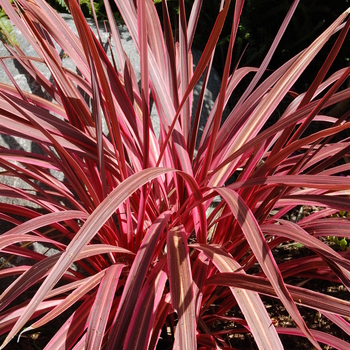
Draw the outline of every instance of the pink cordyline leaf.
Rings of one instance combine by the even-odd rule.
[[[62,254],[52,270],[29,304],[26,310],[22,315],[3,343],[1,349],[7,344],[24,325],[39,304],[58,281],[78,255],[119,206],[122,203],[135,191],[149,181],[157,177],[173,170],[170,169],[152,168],[143,170],[143,171],[128,178],[115,189],[111,193],[97,208],[87,220],[81,229],[74,237],[66,249]]]
[[[192,127],[192,131],[189,143],[189,147],[188,145],[190,159],[194,159],[194,153],[197,141],[199,128],[200,117],[202,113],[203,106],[205,95],[206,87],[208,83],[209,79],[209,75],[210,69],[212,65],[213,59],[213,55],[208,68],[207,70],[206,70],[200,95],[198,99],[197,109],[195,115]],[[198,156],[198,151],[197,154]]]
[[[236,140],[236,135],[240,133],[240,130],[245,124],[248,115],[250,116],[252,112],[257,105],[271,89],[271,88],[276,82],[287,70],[292,64],[296,58],[293,58],[273,73],[257,87],[236,112],[233,111],[220,129],[217,138],[218,141],[215,146],[216,153],[211,166],[216,171],[208,175],[213,175],[224,167],[229,164],[227,175],[223,172],[220,180],[218,184],[224,183],[227,179],[232,171],[236,168],[237,155],[241,150],[243,154],[243,149],[251,143],[261,146],[257,138],[259,135],[248,141],[236,152],[227,158],[226,157],[231,145]],[[276,137],[276,132],[272,135]],[[265,131],[269,132],[270,128]],[[261,139],[265,141],[265,137]]]
[[[92,107],[93,112],[94,112],[96,128],[96,134],[98,153],[98,157],[100,173],[100,177],[102,184],[102,191],[101,195],[105,198],[107,194],[106,174],[105,161],[103,146],[103,141],[102,118],[103,118],[102,113],[100,106],[101,102],[101,95],[99,89],[97,74],[95,69],[91,69],[91,75],[93,95],[92,102],[93,106]],[[89,55],[90,66],[93,66],[93,63],[91,61],[92,59]]]
[[[342,46],[349,29],[350,25],[350,20],[349,17],[346,23],[336,41],[333,47],[316,77],[309,88],[299,106],[301,107],[309,102],[317,88],[324,78]],[[292,136],[288,142],[289,143],[299,138],[313,119],[313,118],[316,113],[316,110],[307,117],[303,122],[298,129]],[[333,96],[332,90],[328,91],[329,96]],[[336,88],[337,82],[334,87],[337,91],[339,86]],[[321,101],[326,99],[324,96]],[[340,85],[343,82],[339,81]],[[321,109],[321,105],[319,109]]]
[[[116,316],[114,322],[114,327],[110,337],[110,344],[120,344],[122,343],[129,325],[132,315],[134,312],[134,307],[140,297],[140,292],[143,284],[153,256],[155,247],[158,241],[160,236],[163,232],[171,214],[171,211],[166,211],[160,215],[160,216],[151,226],[145,236],[136,255],[127,278],[123,291]]]
[[[88,69],[88,64],[84,55],[81,43],[78,37],[72,31],[62,17],[50,6],[46,2],[39,0],[34,3],[28,3],[21,0],[21,4],[33,14],[37,20],[41,23],[59,45],[69,56],[74,62],[81,72],[85,79],[90,80],[90,75]],[[26,36],[26,31],[20,31]],[[16,26],[19,21],[15,21]],[[40,50],[36,52],[40,55]]]
[[[24,22],[18,20],[18,16],[15,10],[10,2],[3,1],[5,2],[1,5],[7,15],[16,26],[26,37],[26,39],[33,48],[38,52],[40,51],[35,40],[28,32]]]
[[[129,143],[133,137],[134,139],[132,142],[139,140],[139,138],[136,125],[134,124],[135,118],[135,114],[130,101],[124,88],[121,83],[118,75],[112,67],[105,54],[96,40],[93,35],[90,38],[91,32],[85,28],[83,24],[85,21],[81,18],[81,13],[77,26],[79,30],[83,30],[87,36],[88,44],[84,41],[84,47],[86,48],[86,45],[91,45],[91,40],[95,41],[95,49],[91,53],[89,49],[86,49],[88,57],[90,57],[90,63],[96,71],[102,80],[101,81],[102,91],[106,96],[108,103],[103,103],[102,108],[108,109],[108,113],[105,112],[107,125],[111,135],[120,135],[120,127]],[[132,126],[131,134],[130,135],[128,129],[124,127],[124,124],[120,124],[116,122],[117,118],[115,113],[114,108],[124,123]],[[101,72],[101,63],[106,70],[106,77]],[[111,103],[111,93],[114,94],[115,99]],[[117,140],[112,139],[113,146]],[[92,56],[96,57],[91,61]],[[108,88],[106,88],[108,83],[109,84]],[[106,79],[107,77],[107,85],[106,83]],[[133,160],[136,162],[136,158]]]
[[[167,75],[168,73],[166,69],[166,55],[164,54],[166,51],[163,34],[162,27],[158,13],[154,3],[152,0],[148,0],[144,3],[146,3],[146,7],[148,20],[147,23],[148,37],[148,41],[150,48],[153,53],[159,69],[162,76],[165,81],[167,80]]]
[[[192,67],[192,60],[188,58],[192,55],[188,46],[187,33],[187,23],[185,9],[185,5],[184,0],[180,0],[179,3],[179,59],[180,81],[180,100],[185,93],[189,83],[191,71],[189,65],[190,63]],[[187,146],[189,145],[191,118],[190,117],[190,108],[192,101],[192,96],[193,92],[192,91],[189,97],[184,104],[181,110],[180,118],[180,122],[185,141]]]
[[[3,234],[2,237],[4,236],[18,234],[22,234],[30,232],[47,225],[53,224],[59,221],[63,221],[67,220],[78,219],[82,220],[88,218],[88,216],[85,212],[71,210],[67,210],[61,213],[61,211],[40,216],[27,221]]]
[[[36,204],[41,207],[46,208],[46,201],[36,198],[36,196],[29,194],[27,194],[27,192],[20,189],[12,188],[12,187],[0,184],[0,194],[2,197],[15,198],[27,200],[32,203]],[[11,223],[14,220],[10,220]]]
[[[120,37],[118,29],[114,19],[111,7],[109,2],[105,0],[104,4],[110,27],[111,33],[111,35],[115,44],[116,51],[117,53],[116,55],[118,59],[118,63],[119,63],[122,74],[124,73],[126,55],[122,46]]]
[[[86,349],[85,343],[86,345],[86,340],[87,334],[85,333],[82,337],[77,343],[78,344],[75,344],[73,349],[71,350],[82,350]]]
[[[48,257],[29,268],[13,283],[4,291],[0,297],[0,309],[4,308],[32,285],[36,283],[42,279],[49,272],[53,265],[57,262],[61,255],[60,253],[55,255]],[[107,245],[92,245],[84,248],[73,260],[78,260],[100,254],[104,254],[113,252],[117,253],[128,254],[134,254],[129,251],[125,249],[119,247],[115,247]]]
[[[345,317],[349,317],[350,311],[350,302],[317,292],[312,291],[304,288],[291,285],[286,285],[286,286],[295,302],[295,303],[325,312],[340,315]],[[262,294],[278,298],[277,294],[268,279],[260,276],[253,276],[246,274],[242,275],[238,273],[233,272],[231,273],[220,273],[212,276],[204,282],[207,285],[223,285],[238,288],[247,289]]]
[[[339,126],[329,128],[312,134],[300,140],[296,141],[292,144],[286,147],[274,156],[268,159],[268,161],[259,168],[259,172],[255,175],[264,174],[267,172],[267,167],[271,168],[278,165],[279,163],[295,151],[306,145],[309,145],[318,140],[328,136],[336,134],[341,131],[349,128],[350,124],[346,123]],[[219,172],[228,164],[233,160],[264,140],[271,135],[273,136],[277,132],[284,129],[288,124],[293,121],[291,116],[291,118],[281,119],[275,125],[268,129],[264,131],[248,142],[230,156],[225,160],[220,163],[213,171],[210,176],[215,174]],[[296,113],[293,117],[296,120],[300,118],[300,114]]]
[[[317,101],[315,101],[288,116],[288,118],[282,118],[278,120],[275,124],[266,130],[263,131],[253,139],[246,143],[238,150],[224,161],[222,160],[218,167],[214,171],[214,173],[223,168],[227,164],[231,162],[239,156],[256,145],[258,145],[264,140],[270,137],[273,137],[280,132],[291,125],[293,125],[301,119],[310,113],[317,103]],[[292,154],[295,149],[296,150],[303,145],[307,145],[313,142],[318,139],[315,135],[311,135],[313,138],[305,138],[299,142],[293,143],[295,145],[286,147],[291,152],[287,155]],[[344,98],[347,93],[346,91],[342,91],[333,95],[325,106],[329,106],[340,101]],[[330,135],[333,133],[329,130],[323,130],[321,134],[315,133],[321,136],[319,138],[323,137],[324,134]],[[279,154],[276,154],[279,160],[278,163],[285,157],[279,157]]]
[[[58,208],[62,208],[62,205],[57,205],[54,207],[53,203],[57,204],[53,198],[53,195],[64,198],[75,204],[77,208],[85,212],[81,205],[73,198],[71,191],[64,186],[61,185],[54,176],[49,175],[47,170],[35,168],[31,165],[29,165],[25,168],[18,166],[6,161],[0,157],[0,163],[10,176],[15,178],[16,177],[27,183],[29,187],[33,187],[33,191],[38,192],[35,194],[29,194],[27,189],[15,188],[4,185],[0,185],[2,194],[5,197],[11,197],[26,198],[30,201],[37,204],[50,211],[56,212]],[[43,190],[40,186],[32,181],[37,181],[54,189],[51,192]],[[64,229],[61,225],[53,224],[56,229],[62,232]],[[16,162],[17,158],[15,155],[14,159]],[[5,193],[7,188],[7,194]]]
[[[26,129],[24,129],[24,126],[20,124],[13,121],[5,116],[1,116],[0,122],[6,125],[4,132],[12,130],[9,133],[15,136],[19,136],[32,141],[41,142],[45,143],[50,144],[49,139],[38,129],[30,125],[26,125]],[[67,139],[60,136],[55,136],[55,139],[62,144],[62,146],[70,150],[75,151],[79,153],[79,151],[84,152],[77,144],[74,144]]]
[[[207,240],[207,223],[205,209],[201,192],[199,187],[195,179],[191,176],[187,174],[182,172],[177,173],[182,176],[185,181],[186,181],[187,187],[193,195],[196,201],[197,201],[197,205],[194,210],[193,217],[195,225],[195,230],[197,237],[197,241],[204,244]]]
[[[197,323],[200,314],[202,302],[203,294],[203,287],[209,272],[208,265],[209,267],[209,259],[201,252],[193,265],[192,272],[192,276],[194,284],[193,285],[193,290],[194,298],[196,302],[196,319]]]
[[[186,145],[177,118],[172,118],[176,113],[166,83],[162,78],[162,74],[159,72],[159,68],[156,62],[153,52],[148,50],[150,82],[153,96],[158,109],[159,116],[162,121],[159,126],[166,128],[165,132],[168,132],[167,125],[171,125],[173,120],[176,125],[177,132],[173,134],[169,132],[169,139],[171,135],[174,140],[174,145],[177,157],[179,158],[180,169],[189,174],[192,174],[191,162],[186,151]],[[135,46],[139,51],[138,30],[135,25],[137,22],[136,15],[136,11],[134,8],[133,2],[116,0],[116,3],[133,39]],[[162,156],[161,155],[157,162],[156,166],[159,166]],[[165,141],[165,146],[163,150],[163,155],[167,144]],[[198,75],[198,81],[201,75]]]
[[[167,233],[168,264],[170,288],[171,293],[172,305],[176,309],[178,317],[178,321],[175,332],[175,340],[174,349],[194,349],[197,347],[196,340],[196,328],[195,305],[193,295],[193,284],[189,256],[189,251],[186,238],[186,234],[183,227],[179,226],[172,229]]]
[[[335,324],[345,332],[349,335],[350,335],[350,325],[348,321],[344,320],[340,315],[334,314],[327,312],[323,312],[321,313],[329,319],[329,320]]]
[[[262,125],[291,87],[304,70],[307,63],[311,62],[311,61],[328,40],[338,27],[347,17],[350,11],[350,9],[346,11],[326,30],[306,49],[301,54],[287,71],[271,90],[266,97],[259,104],[253,112],[243,127],[237,135],[235,140],[227,151],[227,158],[234,153],[257,134]],[[219,178],[228,170],[224,167],[211,179],[211,183],[214,187],[219,182]]]
[[[93,298],[87,298],[81,305],[69,318],[45,347],[46,350],[72,349],[77,342],[81,335],[87,327],[87,323],[89,314],[93,304]]]
[[[173,119],[165,140],[164,141],[157,164],[159,165],[170,137],[173,136],[174,138],[173,132],[181,110],[187,99],[190,94],[202,75],[211,58],[212,53],[219,37],[221,31],[227,14],[230,3],[230,1],[226,1],[223,10],[219,14],[216,20],[214,27],[208,40],[208,42],[203,52],[192,77],[185,92],[179,107]]]
[[[206,350],[207,349],[219,349],[221,348],[217,346],[215,342],[215,338],[213,336],[206,334],[198,334],[197,337],[198,344],[204,346]]]
[[[314,236],[329,236],[332,230],[332,235],[344,237],[350,237],[350,228],[348,219],[334,218],[327,218],[325,219],[314,220],[311,222],[309,222],[302,220],[298,222],[299,226]]]
[[[21,274],[21,273],[26,271],[31,267],[27,266],[18,266],[16,267],[10,267],[5,269],[1,269],[0,272],[0,276],[1,278],[11,276],[16,276],[17,274]]]
[[[132,350],[135,349],[149,349],[149,343],[153,332],[157,333],[155,327],[156,313],[159,308],[164,292],[164,288],[168,278],[167,274],[162,269],[165,267],[166,259],[162,259],[164,260],[156,265],[158,266],[152,270],[152,274],[147,278],[147,282],[144,286],[138,299],[134,311],[126,337],[124,348]],[[109,349],[115,349],[115,345]]]
[[[54,319],[61,314],[75,303],[86,297],[90,291],[98,285],[104,277],[105,271],[101,271],[91,278],[87,279],[84,283],[80,284],[70,295],[61,301],[61,303],[43,317],[22,331],[21,334],[28,331],[35,329],[44,325],[48,322]]]
[[[0,250],[10,245],[12,245],[16,243],[25,242],[44,242],[53,244],[58,247],[64,248],[66,246],[63,244],[57,243],[57,242],[51,239],[43,237],[39,237],[34,235],[16,234],[11,234],[11,236],[7,236],[6,234],[2,234],[0,237]]]
[[[13,283],[1,294],[0,299],[0,310],[2,310],[8,305],[17,297],[30,287],[30,286],[39,281],[45,276],[46,276],[51,269],[57,261],[59,257],[59,254],[48,257],[44,260],[39,262],[34,265],[24,273]]]
[[[278,165],[281,161],[294,152],[294,151],[299,150],[306,146],[309,149],[312,143],[321,139],[335,135],[343,130],[349,129],[350,125],[349,123],[344,123],[343,125],[335,126],[329,128],[325,130],[321,130],[299,140],[294,142],[281,150],[276,154],[268,159],[265,164],[263,164],[257,173],[258,177],[260,173],[263,174],[267,167],[271,168]]]
[[[96,296],[95,302],[93,306],[86,337],[86,341],[85,345],[87,349],[100,349],[102,344],[103,337],[105,333],[106,326],[114,298],[115,291],[117,286],[120,275],[124,265],[120,264],[116,265],[113,265],[107,269],[106,273],[102,280]]]
[[[112,253],[117,253],[121,254],[134,255],[134,253],[122,247],[113,246],[108,244],[96,244],[92,245],[89,245],[83,248],[83,250],[76,256],[74,261],[75,261],[97,255]]]
[[[285,198],[281,198],[277,203],[277,206],[289,205],[294,206],[302,204],[304,205],[317,206],[336,209],[338,211],[345,210],[350,212],[350,199],[342,196],[320,195],[289,195]]]
[[[33,129],[35,133],[38,129],[41,131],[40,134],[44,134],[44,137],[50,141],[55,147],[57,151],[61,153],[64,157],[63,158],[69,162],[70,168],[74,169],[76,173],[74,176],[79,173],[80,178],[85,180],[84,183],[88,187],[90,194],[94,197],[95,203],[98,203],[97,195],[95,195],[95,189],[87,178],[86,174],[73,157],[67,151],[67,150],[61,145],[65,143],[64,138],[60,143],[59,137],[55,137],[48,131],[42,127],[40,122],[36,120],[28,113],[22,109],[20,105],[15,105],[13,106],[23,114],[30,122],[37,127]],[[78,191],[82,198],[87,197],[85,190],[83,192],[79,187]],[[15,104],[12,101],[0,92],[4,99],[11,104]],[[87,202],[91,202],[91,197],[88,197]]]
[[[233,21],[229,43],[229,47],[227,51],[225,64],[223,74],[218,101],[214,117],[212,131],[206,151],[204,157],[202,169],[199,178],[199,183],[202,183],[207,176],[208,171],[212,162],[213,155],[214,151],[214,145],[215,145],[222,117],[222,113],[224,108],[225,96],[225,92],[229,77],[229,73],[231,66],[232,53],[235,40],[239,25],[240,19],[241,14],[243,9],[244,1],[240,0],[236,0],[235,4]]]
[[[150,123],[149,96],[149,82],[148,61],[147,26],[147,22],[150,22],[151,19],[147,17],[146,2],[142,0],[138,0],[138,29],[140,48],[141,79],[142,116],[143,126],[143,169],[148,168],[149,164],[149,143]],[[139,209],[144,212],[143,208]],[[143,222],[143,218],[141,218],[142,224]]]
[[[3,249],[3,252],[6,254],[15,255],[13,256],[18,256],[34,260],[35,261],[41,261],[45,259],[47,257],[43,254],[41,254],[26,248],[26,244],[24,244],[23,247],[14,246],[10,246]],[[10,261],[13,257],[11,256],[9,260]],[[48,247],[46,251],[49,251]]]
[[[147,6],[144,0],[137,0],[138,10],[137,16],[138,22],[138,30],[140,49],[141,80],[141,103],[143,130],[143,169],[149,168],[149,159],[150,139],[149,135],[151,122],[150,117],[149,82],[148,55],[148,45],[147,41],[148,35],[148,21],[151,22],[151,18],[147,16]],[[141,194],[137,224],[137,237],[141,237],[141,233],[143,229],[145,217],[146,195],[147,186],[143,186]],[[139,238],[135,244],[139,245]],[[149,23],[149,27],[153,25]]]
[[[235,192],[229,189],[223,188],[217,188],[216,190],[223,198],[229,206],[233,214],[236,218],[254,254],[262,269],[275,289],[279,297],[289,313],[293,318],[296,323],[303,331],[310,341],[316,348],[320,348],[318,344],[311,335],[294,302],[284,283],[283,279],[271,251],[255,218],[241,197]]]
[[[322,175],[279,175],[277,176],[270,176],[258,178],[251,178],[245,181],[238,181],[227,187],[233,190],[237,190],[241,188],[246,187],[262,185],[267,185],[271,184],[276,185],[292,186],[297,188],[302,187],[315,188],[331,190],[342,190],[349,189],[350,185],[350,178]]]
[[[53,84],[42,74],[40,70],[36,69],[33,64],[32,64],[27,61],[25,61],[21,58],[25,57],[24,53],[17,47],[16,51],[7,45],[5,45],[8,51],[12,54],[13,58],[16,58],[22,65],[26,72],[40,83],[50,96],[52,96],[57,102],[61,102],[60,96],[55,89]],[[28,57],[34,62],[38,61],[39,62],[43,62],[43,59],[35,57]],[[22,92],[27,98],[23,100],[28,102],[28,93]],[[21,92],[19,95],[21,96]]]
[[[268,315],[264,305],[261,300],[258,294],[244,289],[230,287],[230,288],[246,319],[259,349],[284,349],[278,336],[275,328],[271,326],[271,320]],[[220,272],[234,272],[239,271],[239,274],[245,274],[242,268],[229,254],[219,247],[215,245],[192,244],[188,246],[203,252],[210,259]]]
[[[90,69],[96,69],[98,75],[100,87],[106,96],[106,109],[111,116],[116,114],[115,106],[113,102],[112,93],[105,73],[103,69],[102,62],[99,53],[101,53],[100,48],[96,43],[96,38],[92,33],[86,22],[78,4],[74,1],[69,1],[70,9],[81,38],[85,38],[82,41],[86,55],[90,58],[90,62],[93,66]],[[121,169],[122,178],[124,179],[127,175],[125,157],[119,124],[116,122],[114,132],[114,139],[115,139],[120,160],[118,163]],[[126,103],[130,108],[130,103]],[[105,61],[108,61],[105,56]],[[115,81],[119,81],[117,78]],[[124,89],[123,91],[125,96]]]
[[[218,100],[216,100],[206,123],[201,139],[197,156],[195,160],[194,169],[195,169],[194,173],[196,174],[198,169],[199,164],[203,161],[204,155],[203,153],[206,149],[206,145],[209,141],[211,135],[211,131],[213,126],[213,121],[215,116],[218,103]],[[226,106],[232,93],[242,79],[249,73],[257,71],[257,68],[247,67],[243,67],[234,71],[234,72],[230,77],[226,88],[225,95],[224,107]],[[216,142],[215,145],[214,152],[217,153],[219,149],[223,147],[224,143],[230,131],[234,128],[230,125],[225,124],[231,120],[232,113],[231,112],[220,129],[218,133],[217,140],[221,141],[220,143]],[[213,167],[216,162],[213,160]]]
[[[321,343],[323,343],[340,350],[348,350],[349,348],[349,343],[334,336],[330,334],[316,330],[310,330],[310,331],[314,338]],[[279,334],[284,334],[296,336],[304,336],[304,335],[300,329],[292,328],[288,328],[278,327],[277,330]]]
[[[293,239],[297,242],[301,242],[321,256],[321,257],[334,271],[339,278],[350,291],[350,264],[348,260],[344,258],[329,247],[316,238],[307,234],[297,225],[291,222],[284,221],[280,220],[281,225],[269,225],[269,234],[274,234],[274,232],[278,235],[282,235],[289,237]]]
[[[195,32],[199,18],[200,14],[200,12],[203,0],[195,0],[193,3],[187,29],[188,47],[192,47],[192,43],[194,38]]]
[[[331,273],[331,269],[329,268],[328,263],[324,261],[321,257],[316,256],[310,257],[305,258],[299,258],[294,261],[289,261],[279,264],[280,271],[285,279],[291,276],[298,277],[306,276],[304,277],[308,278],[307,276],[314,276],[311,278],[315,278],[323,279],[327,281],[331,281],[338,284],[339,280],[338,277],[333,273]]]
[[[310,122],[314,119],[315,115],[320,112],[324,105],[326,100],[328,100],[341,86],[348,77],[350,73],[350,68],[348,68],[342,75],[320,100],[313,110],[309,115],[303,122],[297,131],[291,138],[288,142],[288,144],[292,143],[293,141],[298,139],[302,134],[305,130]],[[346,26],[347,30],[350,26]],[[346,23],[350,24],[350,21]]]
[[[26,306],[22,306],[20,305],[13,308],[9,309],[4,312],[0,314],[0,334],[3,334],[9,331],[13,326],[24,310]],[[39,316],[43,313],[57,306],[61,301],[62,300],[57,299],[56,300],[44,301],[40,304],[36,311],[32,316],[32,318],[35,318]]]
[[[168,72],[168,78],[169,91],[175,110],[179,107],[179,101],[177,81],[176,56],[175,50],[174,39],[172,31],[172,27],[167,2],[162,2],[163,25],[164,37],[164,42],[165,48],[167,52],[166,61],[166,68]]]
[[[272,57],[291,19],[299,3],[299,0],[294,0],[292,5],[289,10],[274,40],[259,69],[257,73],[252,80],[249,85],[240,98],[235,107],[236,110],[241,104],[250,94],[253,90],[260,79],[265,72]]]
[[[279,225],[262,225],[261,229],[264,234],[281,236],[280,235],[284,236],[288,238],[288,240],[292,240],[303,244],[319,254],[322,257],[326,257],[335,263],[343,266],[346,270],[350,270],[350,262],[335,251],[330,247],[315,237],[311,236],[306,232],[298,225],[292,222],[284,220],[278,220]]]
[[[2,68],[11,81],[11,82],[14,86],[21,97],[24,101],[28,101],[25,95],[18,85],[16,81],[12,75],[11,74],[7,67],[4,63],[2,58],[0,58],[0,64]]]
[[[35,167],[53,170],[58,171],[57,167],[56,167],[49,162],[45,158],[38,155],[34,157],[29,154],[26,152],[19,150],[12,150],[2,149],[2,154],[1,158],[2,162],[7,161],[7,165],[8,164],[12,161],[10,160],[16,160],[18,162],[22,164],[34,165]],[[59,186],[68,190],[63,184],[58,181],[53,177],[52,176],[52,181],[53,181],[55,185],[59,185]]]
[[[36,136],[42,128],[59,137],[63,140],[65,138],[67,139],[64,145],[70,141],[71,147],[74,145],[74,147],[84,149],[86,153],[93,151],[96,143],[93,139],[73,126],[57,118],[53,119],[49,111],[56,112],[52,107],[47,105],[48,111],[43,111],[41,107],[37,107],[25,102],[18,98],[10,95],[7,91],[2,91],[2,95],[5,101],[2,101],[2,108],[11,113],[11,117],[7,117],[10,124],[11,120],[13,125],[10,129],[11,124],[7,127],[14,132],[24,132],[23,137],[30,140],[32,139],[39,141],[43,140],[47,142],[48,138],[43,135],[41,138]],[[35,125],[27,115],[39,123],[41,127],[36,134],[33,125],[29,125],[28,120]],[[33,128],[33,132],[25,133],[27,127]],[[5,121],[6,116],[3,117]]]
[[[44,36],[40,29],[32,21],[28,20],[26,23],[36,38],[41,48],[41,54],[52,75],[60,95],[65,97],[62,102],[69,113],[67,115],[69,116],[72,123],[77,126],[82,122],[87,126],[92,125],[91,114],[86,103],[82,100],[81,95],[77,88],[70,79],[67,79],[67,75],[64,72],[60,58],[56,50],[53,49],[53,44],[51,39],[44,38]],[[78,112],[81,119],[81,121],[77,123],[76,116]]]
[[[93,275],[88,277],[77,280],[58,287],[53,289],[47,294],[46,299],[50,299],[56,296],[61,295],[66,295],[64,294],[70,291],[75,290],[85,283],[90,283],[86,281],[92,280],[96,277]],[[102,274],[102,278],[104,274],[104,271],[99,271],[101,272],[97,273],[98,275]],[[97,278],[101,279],[101,276]]]
[[[155,349],[161,334],[162,328],[164,324],[169,313],[173,311],[171,307],[171,298],[170,293],[166,293],[166,294],[162,299],[157,311],[155,324],[153,328],[152,335],[149,347],[151,349]]]

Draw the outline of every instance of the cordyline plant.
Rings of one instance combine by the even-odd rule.
[[[345,132],[350,126],[348,110],[338,118],[325,113],[350,97],[350,88],[343,88],[350,68],[344,68],[330,75],[328,71],[343,43],[350,25],[347,10],[308,47],[270,74],[264,73],[298,3],[294,1],[266,57],[259,68],[237,67],[231,70],[231,59],[244,1],[235,0],[233,18],[226,18],[231,1],[224,1],[197,67],[193,70],[191,49],[202,2],[195,0],[187,22],[184,1],[179,1],[178,33],[175,41],[166,2],[162,1],[162,23],[151,0],[115,0],[140,56],[141,80],[139,87],[129,60],[123,51],[109,2],[105,1],[111,37],[117,53],[110,63],[101,44],[88,26],[76,1],[66,0],[79,34],[74,34],[61,17],[43,0],[0,0],[1,6],[37,53],[37,57],[27,57],[16,44],[5,43],[10,53],[51,97],[50,101],[21,90],[12,76],[13,87],[0,82],[0,122],[2,134],[24,138],[41,146],[42,155],[1,147],[0,162],[3,178],[21,179],[30,189],[0,185],[0,195],[5,198],[25,200],[28,206],[1,201],[0,218],[13,227],[0,236],[1,254],[6,257],[13,255],[28,258],[25,264],[0,269],[0,278],[18,276],[0,295],[0,332],[3,336],[2,350],[17,334],[35,331],[53,319],[66,317],[47,344],[46,349],[130,349],[161,348],[167,338],[176,349],[228,348],[234,334],[251,333],[259,349],[283,349],[280,334],[307,338],[315,348],[321,349],[320,343],[346,350],[350,344],[336,336],[308,328],[299,311],[300,306],[315,310],[350,336],[350,302],[307,289],[304,284],[292,285],[288,281],[315,279],[341,284],[350,291],[350,254],[346,251],[335,251],[323,236],[350,237],[350,225],[346,219],[332,217],[338,210],[350,211],[350,165],[346,160],[350,150],[350,142]],[[232,32],[219,95],[207,120],[196,151],[196,143],[203,99],[216,45],[225,20],[232,22]],[[293,95],[294,99],[275,123],[266,125],[272,114],[313,59],[332,36],[337,37],[323,65],[305,93]],[[266,297],[279,300],[294,321],[294,327],[285,328],[274,325],[263,301]],[[272,252],[278,245],[297,242],[315,254],[278,263]],[[224,122],[223,110],[237,86],[250,73],[255,74]],[[296,211],[301,205],[317,208],[298,221],[287,221],[286,214]],[[204,82],[197,109],[192,109],[193,89],[204,73]],[[55,43],[71,58],[79,73],[65,69]],[[31,242],[40,242],[58,253],[46,255],[29,249]],[[150,116],[150,98],[156,107],[160,132],[156,134]],[[41,62],[49,68],[53,80],[46,79],[34,62]],[[108,136],[102,132],[102,120],[108,125]],[[322,126],[305,133],[310,124]]]

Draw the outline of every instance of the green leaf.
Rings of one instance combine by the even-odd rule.
[[[9,19],[8,18],[5,12],[1,9],[0,10],[0,38],[6,42],[9,43],[9,39],[13,44],[18,45],[18,41],[16,36],[13,30],[13,25]]]
[[[66,4],[64,0],[56,0],[56,1],[60,6],[66,8],[64,9],[68,10],[68,6],[67,8]]]

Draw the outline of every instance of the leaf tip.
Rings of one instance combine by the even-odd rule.
[[[26,328],[20,332],[17,339],[17,343],[19,343],[21,335],[26,332],[35,329],[31,326],[30,326]],[[1,347],[0,349],[1,350]]]

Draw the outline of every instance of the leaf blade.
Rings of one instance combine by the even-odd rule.
[[[170,288],[172,303],[173,307],[177,310],[178,316],[178,323],[175,332],[175,343],[174,347],[177,349],[193,349],[197,348],[196,335],[195,310],[193,295],[193,284],[189,258],[189,252],[186,240],[186,234],[183,227],[181,226],[170,230],[167,235],[168,256],[167,254],[168,263]]]

